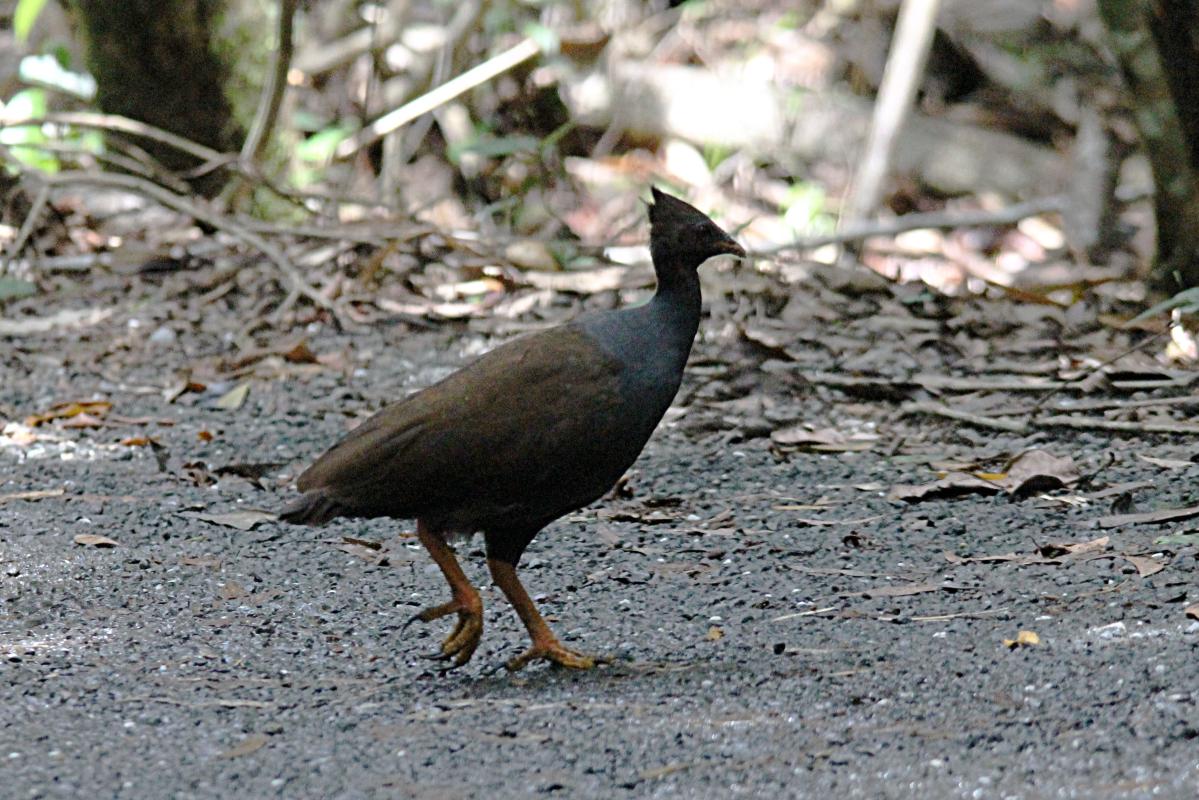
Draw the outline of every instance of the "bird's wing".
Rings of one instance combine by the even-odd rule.
[[[319,458],[297,481],[302,492],[318,490],[367,515],[417,516],[472,503],[501,503],[556,470],[574,472],[579,459],[587,460],[591,443],[618,439],[610,429],[621,417],[621,364],[598,347],[590,337],[572,325],[518,339],[496,349],[438,383],[380,411]]]

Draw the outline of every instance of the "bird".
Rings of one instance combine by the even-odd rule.
[[[453,544],[482,532],[489,573],[525,626],[532,645],[503,665],[513,672],[536,660],[572,669],[590,669],[601,659],[566,648],[553,633],[516,574],[527,545],[546,525],[599,499],[614,486],[639,455],[677,394],[701,317],[700,264],[723,253],[744,259],[745,250],[702,212],[686,202],[652,186],[649,207],[651,257],[656,277],[655,294],[641,305],[584,314],[567,323],[517,338],[493,349],[446,378],[378,411],[314,461],[295,481],[300,494],[278,514],[289,523],[320,525],[339,517],[415,520],[418,540],[442,572],[451,592],[448,602],[422,609],[407,624],[456,615],[456,623],[437,654],[452,669],[470,662],[483,636],[483,607],[480,594],[461,569]]]

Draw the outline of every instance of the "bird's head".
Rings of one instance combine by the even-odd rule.
[[[649,216],[651,224],[651,254],[656,267],[661,268],[667,265],[696,268],[710,257],[722,254],[731,254],[741,257],[746,255],[741,246],[705,215],[688,203],[659,191],[655,186],[652,190],[653,202],[649,206]]]

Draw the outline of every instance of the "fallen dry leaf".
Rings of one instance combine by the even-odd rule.
[[[4,425],[0,431],[0,446],[10,446],[25,447],[35,442],[41,437],[33,431],[31,427],[12,421]]]
[[[1188,606],[1184,610],[1185,616],[1199,620],[1199,602]]]
[[[1153,543],[1160,545],[1199,545],[1199,532],[1189,531],[1157,537]]]
[[[0,495],[0,505],[11,501],[20,500],[26,500],[33,501],[51,497],[62,496],[65,492],[64,488],[49,490],[37,490],[23,491]]]
[[[317,355],[311,350],[305,340],[301,340],[287,351],[283,353],[284,360],[291,363],[314,364],[319,363]]]
[[[215,403],[216,407],[226,410],[232,411],[240,409],[247,398],[250,386],[249,382],[242,382],[222,395]]]
[[[135,447],[146,447],[154,445],[156,442],[149,437],[143,436],[134,436],[123,439],[119,442],[122,446]]]
[[[1147,577],[1157,573],[1165,569],[1166,565],[1163,561],[1148,556],[1126,555],[1121,556],[1136,568],[1139,577]]]
[[[1094,553],[1104,552],[1110,544],[1110,537],[1105,536],[1082,542],[1058,542],[1048,543],[1039,547],[1039,552],[1043,557],[1054,559],[1063,556],[1079,556]]]
[[[1161,458],[1139,454],[1139,458],[1148,463],[1167,469],[1183,469],[1195,466],[1195,462],[1177,459]]]
[[[99,417],[85,412],[75,415],[63,422],[62,427],[79,429],[86,428],[95,428],[104,427],[107,423]]]
[[[716,626],[711,626],[707,632],[706,637],[707,641],[719,641],[724,635],[722,629]]]
[[[1080,477],[1072,458],[1058,457],[1041,450],[1029,450],[1013,458],[1002,472],[976,472],[952,471],[932,483],[920,485],[898,485],[892,488],[888,498],[913,502],[929,499],[945,499],[972,493],[988,494],[1004,491],[1014,494],[1026,494],[1060,488],[1073,484]]]
[[[861,525],[882,518],[882,514],[873,516],[860,518],[839,520],[827,520],[815,518],[811,518],[799,517],[795,518],[795,522],[800,525],[815,526],[850,525]]]
[[[194,519],[234,528],[243,531],[250,531],[260,523],[277,519],[277,514],[258,510],[248,509],[244,510],[220,514],[209,514],[201,512],[191,511],[178,512],[180,515]]]
[[[1096,520],[1097,526],[1101,528],[1111,528],[1137,524],[1157,524],[1179,520],[1187,519],[1199,516],[1199,506],[1191,507],[1125,514],[1112,515],[1101,517]]]
[[[224,759],[232,759],[249,755],[261,749],[268,743],[269,739],[267,735],[259,733],[255,733],[248,736],[235,746],[221,754],[220,757]]]
[[[1012,552],[992,555],[976,556],[962,556],[949,551],[943,552],[943,556],[950,564],[984,563],[1013,563],[1017,565],[1039,565],[1060,564],[1065,557],[1076,557],[1104,552],[1110,543],[1109,537],[1105,536],[1096,539],[1080,542],[1049,543],[1041,546],[1033,553],[1018,553]]]
[[[871,434],[860,434],[848,435],[831,428],[812,430],[801,424],[773,431],[770,438],[773,444],[781,450],[810,450],[820,452],[849,452],[869,450],[877,441],[879,437]]]
[[[86,414],[90,419],[97,420],[105,415],[112,407],[112,402],[101,400],[86,400],[84,401],[69,401],[54,404],[45,412],[28,416],[24,421],[25,425],[32,428],[50,421],[58,419],[66,419]]]
[[[1015,639],[1004,639],[1002,643],[1006,647],[1013,650],[1019,647],[1027,647],[1040,645],[1040,638],[1035,632],[1026,630],[1020,630]]]
[[[520,277],[533,288],[586,295],[626,288],[633,288],[638,282],[637,277],[624,267],[617,266],[585,270],[574,270],[567,272],[527,272]]]
[[[93,534],[77,534],[73,540],[75,544],[100,548],[110,548],[118,546],[117,542],[109,537]]]
[[[106,319],[115,312],[115,308],[93,308],[91,309],[66,309],[44,317],[26,317],[14,319],[0,319],[0,336],[18,336],[45,333],[59,327],[82,327],[94,325]]]
[[[912,485],[902,484],[894,486],[888,494],[889,499],[917,502],[922,500],[945,499],[973,493],[993,494],[1002,491],[1003,487],[994,481],[989,481],[969,473],[959,472],[952,472],[934,482],[922,485]]]
[[[212,471],[217,476],[230,475],[243,478],[260,488],[266,489],[260,480],[272,471],[283,465],[286,462],[261,462],[259,463],[237,463],[219,467]]]
[[[217,592],[217,596],[223,600],[234,600],[244,598],[250,596],[250,592],[246,588],[236,581],[230,580],[218,587]]]
[[[1055,456],[1045,451],[1036,449],[1023,452],[1011,460],[1005,469],[1007,476],[999,482],[1005,489],[1014,494],[1024,494],[1047,491],[1065,487],[1077,482],[1079,475],[1077,468],[1072,458]]]

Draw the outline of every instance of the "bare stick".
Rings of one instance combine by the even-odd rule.
[[[938,403],[907,403],[900,409],[905,414],[926,414],[948,418],[979,428],[1000,430],[1021,434],[1033,429],[1068,428],[1087,430],[1100,430],[1146,434],[1199,435],[1199,425],[1184,423],[1107,420],[1103,418],[1057,415],[1031,420],[1027,423],[1006,419],[983,416],[955,410]]]
[[[851,224],[873,213],[882,193],[882,185],[891,164],[896,140],[912,105],[932,41],[939,0],[903,0],[900,10],[891,48],[880,87],[866,147],[841,219],[843,223]]]
[[[921,414],[938,416],[967,423],[975,427],[995,429],[1013,433],[1027,433],[1028,427],[1024,422],[980,415],[953,409],[940,403],[926,402],[913,402],[905,404],[901,407],[901,412],[905,414]]]
[[[40,117],[6,123],[6,126],[39,125],[48,123],[122,132],[150,139],[170,146],[204,161],[218,161],[229,157],[225,154],[172,133],[136,120],[118,115],[87,112],[54,112]]]
[[[49,196],[49,185],[43,185],[39,190],[23,222],[21,227],[8,252],[5,262],[5,270],[9,270],[24,247],[43,212],[48,202]]]
[[[885,221],[853,225],[833,234],[800,238],[785,244],[777,245],[752,251],[753,255],[770,255],[789,250],[807,250],[831,244],[842,244],[879,236],[891,236],[911,230],[926,229],[948,230],[964,227],[994,226],[1012,224],[1029,217],[1047,213],[1060,212],[1064,206],[1064,198],[1058,194],[1014,204],[994,211],[977,210],[958,213],[932,212],[909,214]]]
[[[1034,420],[1033,424],[1037,427],[1045,428],[1060,427],[1140,433],[1155,433],[1189,435],[1199,435],[1199,425],[1183,423],[1168,423],[1108,420],[1103,418],[1085,417],[1078,417],[1059,415]]]
[[[418,117],[435,109],[459,96],[467,91],[488,81],[538,54],[540,49],[536,42],[529,37],[515,46],[482,63],[408,103],[380,117],[357,134],[339,144],[335,152],[335,160],[345,160],[376,141],[383,136],[394,131]]]
[[[293,289],[320,307],[329,311],[342,323],[340,311],[334,303],[307,284],[295,269],[282,251],[258,234],[230,218],[203,208],[187,199],[151,182],[135,176],[110,173],[90,173],[69,171],[38,177],[49,186],[74,185],[93,185],[126,190],[151,198],[164,206],[188,215],[217,229],[222,230],[260,251],[279,269]]]
[[[294,18],[298,0],[280,0],[276,47],[273,57],[273,64],[262,90],[262,96],[250,129],[243,144],[241,155],[243,162],[257,164],[261,159],[267,142],[274,128],[287,84],[287,74],[291,61],[293,45]]]

